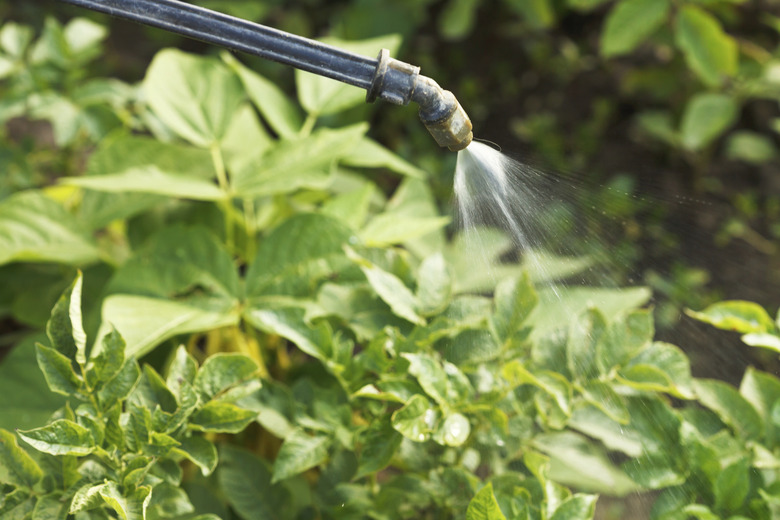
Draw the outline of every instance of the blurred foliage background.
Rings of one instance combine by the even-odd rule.
[[[776,310],[780,288],[780,184],[778,142],[780,127],[780,2],[772,0],[514,0],[204,0],[196,3],[308,37],[334,36],[351,40],[398,33],[404,40],[397,58],[422,66],[422,72],[454,92],[473,119],[476,137],[496,142],[506,152],[563,178],[559,204],[544,209],[549,219],[570,218],[578,224],[556,234],[560,250],[612,259],[607,277],[615,284],[647,284],[656,291],[658,322],[671,337],[686,329],[679,322],[683,307],[699,308],[721,297],[752,300]],[[5,0],[0,1],[0,19],[43,28],[49,19],[67,20],[75,16],[91,16],[110,26],[101,60],[82,57],[83,66],[69,68],[67,74],[15,73],[7,79],[0,102],[2,131],[0,196],[27,186],[41,186],[60,174],[77,171],[83,163],[84,142],[90,142],[89,125],[71,135],[54,112],[38,111],[39,118],[19,118],[14,88],[28,97],[30,81],[42,92],[53,86],[66,93],[86,75],[115,77],[132,83],[140,80],[154,52],[167,45],[210,54],[218,50],[159,31],[89,13],[57,1],[18,2]],[[455,155],[438,150],[410,108],[365,105],[336,116],[338,123],[370,119],[374,138],[431,173],[441,209],[450,212]],[[292,70],[257,59],[247,60],[254,68],[292,92]],[[720,366],[709,345],[703,345],[701,356]],[[695,342],[668,338],[696,350]],[[94,124],[112,124],[95,113]],[[380,180],[390,191],[394,177]],[[732,374],[742,375],[741,364]]]

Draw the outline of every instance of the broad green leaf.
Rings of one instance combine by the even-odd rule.
[[[296,81],[299,101],[306,111],[312,116],[316,116],[336,113],[358,105],[365,102],[366,94],[364,90],[347,84],[296,69]],[[389,50],[391,55],[395,54],[402,40],[399,35],[389,35],[368,40],[356,41],[347,41],[334,38],[325,38],[321,42],[375,60],[381,49],[385,48]]]
[[[22,340],[5,356],[0,364],[0,428],[13,429],[27,429],[36,427],[47,422],[52,414],[64,404],[65,398],[61,395],[51,392],[39,367],[36,360],[36,342],[45,340],[42,333]]]
[[[327,459],[330,442],[329,438],[320,434],[310,435],[298,427],[286,437],[281,447],[274,464],[272,483],[289,478],[324,463]]]
[[[9,55],[16,58],[21,58],[34,37],[33,28],[10,21],[6,21],[0,29],[0,46],[5,54]]]
[[[111,323],[121,334],[127,342],[126,356],[130,357],[143,355],[165,340],[180,334],[211,330],[217,328],[235,325],[238,321],[238,315],[210,311],[179,302],[132,295],[113,295],[104,300],[102,315],[104,324]],[[108,332],[104,325],[99,333],[100,338]]]
[[[661,342],[654,342],[641,351],[618,373],[625,383],[636,388],[654,391],[668,392],[678,397],[689,399],[694,398],[691,388],[692,382],[689,358],[676,346]]]
[[[739,388],[740,393],[755,409],[761,417],[770,417],[774,406],[780,399],[780,379],[770,374],[759,371],[752,367],[747,367]],[[776,426],[772,420],[765,420],[765,438],[767,446],[774,446],[778,435]]]
[[[102,346],[98,355],[93,356],[88,367],[87,378],[92,384],[95,381],[104,383],[114,378],[119,372],[125,362],[125,358],[124,354],[126,345],[124,340],[116,330],[112,329],[110,333],[103,337]]]
[[[359,123],[354,125],[337,129],[322,128],[317,130],[307,137],[282,141],[256,160],[249,163],[232,173],[231,186],[234,194],[243,197],[254,197],[267,195],[291,193],[301,188],[324,189],[330,182],[332,167],[350,151],[365,134],[368,128],[367,124]]]
[[[670,4],[667,0],[623,0],[615,5],[607,16],[604,28],[601,34],[601,51],[605,58],[631,52],[644,40],[655,32],[668,17]]]
[[[387,168],[388,170],[415,178],[423,179],[427,176],[426,172],[407,161],[368,137],[364,137],[343,157],[342,161],[345,165],[366,168]]]
[[[760,333],[750,333],[742,336],[742,341],[749,346],[766,348],[780,352],[780,334]]]
[[[393,457],[400,446],[403,438],[393,427],[389,417],[384,416],[374,420],[370,426],[360,435],[361,448],[359,454],[359,464],[356,476],[358,478],[380,471],[389,465]]]
[[[93,190],[114,193],[143,193],[188,199],[212,201],[225,199],[228,195],[209,179],[203,179],[167,172],[154,165],[127,169],[119,173],[96,176],[74,177],[67,177],[62,179],[63,183]]]
[[[207,476],[211,474],[217,466],[218,456],[216,446],[210,441],[199,435],[192,435],[192,436],[181,439],[180,444],[173,449],[173,453],[179,453],[191,461],[200,468],[203,475]]]
[[[410,177],[406,177],[395,191],[385,207],[385,214],[391,214],[400,219],[420,219],[420,222],[430,223],[437,218],[441,217],[441,212],[437,203],[437,198],[434,194],[430,185],[422,180]],[[443,229],[437,229],[417,238],[407,239],[403,245],[418,257],[423,258],[444,250],[447,240]]]
[[[32,516],[33,520],[65,520],[68,515],[68,504],[59,493],[52,493],[38,498]]]
[[[755,440],[760,438],[764,430],[764,423],[756,410],[737,390],[723,382],[704,379],[698,379],[694,381],[693,389],[700,403],[717,414],[720,419],[730,426],[746,440]]]
[[[396,315],[413,323],[422,325],[426,323],[424,318],[418,314],[419,303],[413,292],[396,276],[357,254],[349,248],[347,252],[351,260],[359,266],[371,286],[381,299],[387,303]]]
[[[196,360],[191,356],[182,344],[177,349],[169,367],[166,382],[167,386],[176,394],[178,399],[181,400],[181,393],[180,389],[183,383],[193,384],[198,370],[198,365]]]
[[[150,513],[162,518],[177,517],[191,513],[195,510],[185,491],[179,487],[167,482],[164,482],[155,486],[148,506]]]
[[[527,273],[519,277],[514,277],[503,280],[496,287],[494,296],[495,304],[495,312],[492,318],[491,323],[501,341],[505,342],[517,331],[521,328],[538,302],[538,297]]]
[[[262,124],[254,108],[248,103],[243,103],[236,113],[222,141],[221,148],[225,165],[228,172],[237,171],[264,154],[270,148],[277,144]]]
[[[623,467],[627,474],[638,484],[647,489],[661,489],[682,484],[685,480],[685,475],[681,474],[674,466],[675,462],[668,456],[664,454],[646,453],[638,458],[626,462]]]
[[[18,261],[39,262],[55,262],[73,265],[83,265],[98,261],[99,253],[92,240],[72,215],[56,202],[48,198],[39,191],[31,190],[14,194],[0,202],[0,264]]]
[[[275,520],[288,511],[292,498],[289,491],[281,485],[271,485],[272,472],[266,461],[249,452],[225,444],[220,447],[220,462],[217,474],[220,487],[228,503],[238,514],[243,520]]]
[[[419,269],[417,278],[418,282],[416,297],[419,303],[420,313],[425,315],[432,314],[436,314],[444,310],[451,300],[452,292],[452,281],[445,261],[443,257],[439,252],[424,259]]]
[[[216,353],[205,360],[194,380],[194,387],[204,402],[213,398],[232,387],[241,383],[257,374],[258,367],[254,360],[244,354],[230,353]]]
[[[367,182],[363,187],[329,198],[321,208],[321,212],[325,215],[339,220],[343,222],[352,229],[360,229],[364,224],[370,208],[372,200],[377,194],[377,187],[372,183]]]
[[[731,134],[726,144],[726,157],[732,160],[739,160],[758,165],[766,163],[774,159],[778,153],[777,148],[771,138],[760,133],[747,131],[739,131]]]
[[[52,310],[50,319],[46,326],[46,331],[53,348],[65,357],[82,365],[85,363],[86,336],[83,329],[81,309],[82,276],[80,272],[76,278],[60,297]]]
[[[751,462],[745,455],[732,462],[724,467],[718,476],[713,489],[715,496],[715,506],[716,510],[722,510],[734,512],[739,511],[743,506],[747,498],[751,485]]]
[[[528,319],[527,324],[533,327],[531,339],[536,340],[569,324],[569,316],[579,314],[591,307],[597,308],[608,321],[614,316],[623,311],[640,307],[649,301],[651,294],[649,289],[642,287],[638,287],[623,289],[609,289],[585,287],[576,287],[564,288],[559,287],[552,289],[544,289],[539,291],[539,302],[532,312]]]
[[[571,385],[566,378],[556,372],[542,371],[536,373],[532,373],[518,360],[513,360],[503,366],[501,373],[504,378],[513,388],[523,384],[529,384],[539,388],[554,398],[556,402],[563,412],[568,414],[570,411],[570,403],[572,396],[572,389]]]
[[[637,485],[623,472],[592,442],[579,435],[572,432],[561,432],[539,435],[534,439],[533,446],[549,456],[549,477],[554,481],[592,492],[608,493],[614,496],[622,496],[638,490]],[[547,504],[554,511],[566,497],[562,497],[558,504]],[[540,478],[537,471],[536,475],[543,485],[546,479]]]
[[[440,405],[444,407],[448,406],[451,397],[448,388],[448,380],[447,375],[440,362],[435,359],[431,356],[426,354],[403,354],[403,356],[410,364],[408,372],[417,379],[424,391]]]
[[[623,397],[614,390],[612,386],[607,383],[594,380],[586,383],[583,389],[583,397],[591,404],[599,409],[611,419],[616,422],[622,424],[628,424],[630,420],[630,416]]]
[[[347,263],[343,249],[344,245],[354,240],[352,231],[338,220],[321,215],[304,213],[293,216],[280,225],[261,241],[256,255],[246,274],[246,294],[250,299],[267,295],[313,296],[313,290],[321,280],[334,274]]]
[[[570,324],[566,350],[568,367],[571,374],[577,379],[590,379],[596,376],[598,371],[597,362],[597,347],[605,333],[607,326],[605,318],[598,310],[591,308],[575,318]]]
[[[504,0],[509,6],[520,14],[530,26],[537,28],[547,28],[553,25],[556,19],[555,12],[551,0]]]
[[[292,138],[298,134],[303,124],[303,118],[298,107],[273,83],[243,65],[230,54],[223,53],[222,58],[227,64],[239,77],[249,97],[273,130],[283,138]]]
[[[0,428],[0,483],[13,486],[19,488],[31,489],[43,476],[43,472],[36,462],[18,445],[15,434]]]
[[[736,74],[738,66],[738,50],[737,45],[733,38],[724,32],[719,22],[710,14],[700,8],[693,5],[684,5],[677,11],[675,30],[676,45],[683,51],[690,68],[709,86],[719,86],[725,78]]]
[[[370,220],[359,234],[363,241],[370,247],[384,247],[419,238],[433,232],[445,228],[450,222],[450,217],[411,217],[403,216],[393,213],[383,213]]]
[[[393,428],[399,432],[405,437],[416,442],[422,442],[428,439],[435,426],[438,419],[438,411],[434,409],[428,399],[419,394],[415,394],[405,405],[393,413],[391,419]]]
[[[454,446],[452,447],[462,446],[469,438],[471,431],[471,426],[467,418],[463,415],[459,413],[455,413],[448,416],[441,422],[433,435],[433,439],[438,443],[445,446]]]
[[[576,10],[584,11],[588,11],[596,8],[610,0],[567,0],[566,4],[570,7]]]
[[[581,406],[574,410],[568,422],[568,426],[590,437],[601,441],[609,450],[618,451],[636,459],[643,453],[643,445],[641,437],[603,412],[601,406]],[[625,407],[625,399],[621,397]],[[630,421],[630,413],[626,412],[628,416]]]
[[[272,309],[250,308],[245,313],[245,317],[250,324],[267,333],[275,334],[290,340],[304,352],[311,356],[324,361],[329,358],[331,340],[329,327],[324,323],[318,327],[311,327],[306,324],[303,310],[296,308]]]
[[[74,422],[64,419],[59,419],[45,426],[35,429],[17,432],[21,438],[37,450],[53,455],[87,455],[95,449],[95,441],[90,431],[86,428]]]
[[[243,99],[244,94],[239,80],[226,66],[217,60],[188,54],[177,50],[167,49],[157,54],[149,67],[143,86],[146,99],[154,112],[168,127],[181,137],[198,146],[209,148],[219,142],[227,131],[231,118]]]
[[[157,407],[162,411],[169,413],[174,412],[178,406],[177,400],[171,391],[167,387],[161,376],[149,365],[144,365],[142,370],[143,374],[141,378],[130,397],[130,401],[138,406],[153,410]]]
[[[594,517],[597,497],[594,495],[576,494],[566,498],[557,508],[549,520],[588,520]]]
[[[190,427],[199,431],[219,433],[238,433],[243,430],[246,426],[255,420],[257,416],[255,412],[241,408],[231,403],[219,401],[210,401],[198,410],[190,417],[189,422]]]
[[[704,147],[724,133],[736,120],[739,112],[739,105],[734,97],[726,94],[710,93],[698,93],[688,101],[681,122],[681,134],[683,147],[694,152]]]
[[[446,5],[439,17],[438,22],[439,33],[445,38],[451,40],[458,40],[469,34],[472,30],[476,17],[476,11],[480,4],[478,0],[451,0]]]
[[[39,367],[51,391],[57,393],[64,395],[74,395],[80,388],[82,383],[73,368],[73,364],[71,360],[56,350],[37,343],[36,348],[36,356]]]
[[[138,363],[135,359],[129,358],[124,361],[122,366],[112,379],[106,382],[98,392],[98,398],[103,408],[108,408],[114,405],[118,401],[125,399],[132,391],[140,379],[141,373]]]
[[[496,359],[503,351],[503,346],[497,342],[493,334],[486,330],[480,329],[465,329],[450,340],[445,339],[441,342],[442,346],[442,354],[445,359],[457,365],[485,363]]]
[[[31,496],[26,490],[17,489],[5,494],[2,501],[0,501],[0,514],[4,520],[29,520],[36,501],[36,496]]]
[[[634,310],[620,314],[612,321],[597,348],[597,360],[601,374],[607,374],[615,367],[622,366],[640,350],[652,341],[654,334],[653,316],[651,310]]]
[[[151,489],[148,487],[140,487],[126,493],[122,492],[117,484],[112,481],[108,481],[98,492],[108,506],[115,511],[121,520],[144,520],[146,517],[146,511],[151,499]]]
[[[652,137],[660,140],[673,147],[678,147],[681,139],[676,127],[676,122],[673,122],[672,114],[666,110],[646,110],[637,114],[635,121],[641,129]]]
[[[689,316],[722,329],[734,331],[744,334],[749,333],[763,333],[775,330],[775,324],[766,311],[759,305],[752,302],[736,300],[731,300],[712,304],[700,312],[686,311]]]
[[[494,494],[492,483],[489,482],[479,491],[469,503],[466,513],[466,520],[507,520],[501,510]]]
[[[69,513],[74,514],[84,510],[94,509],[102,505],[103,501],[100,495],[100,491],[106,487],[108,484],[104,482],[100,484],[88,483],[80,487],[75,493],[71,501],[69,509]]]

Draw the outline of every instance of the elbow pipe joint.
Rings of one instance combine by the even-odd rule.
[[[443,90],[435,81],[419,74],[420,68],[389,57],[389,50],[383,49],[379,54],[377,66],[370,86],[367,93],[367,101],[372,102],[379,98],[394,104],[405,105],[412,101],[419,105],[419,117],[439,145],[454,151],[462,150],[469,145],[473,137],[471,121],[453,94],[449,91]]]

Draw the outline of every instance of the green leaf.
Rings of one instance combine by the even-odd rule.
[[[198,410],[190,417],[189,422],[190,427],[199,431],[221,433],[238,433],[244,429],[247,425],[255,420],[257,416],[255,412],[241,408],[232,403],[219,401],[210,401]]]
[[[652,312],[648,310],[635,310],[626,313],[622,313],[613,319],[597,348],[597,360],[601,374],[609,374],[614,367],[622,366],[640,350],[651,342],[655,332]]]
[[[35,504],[36,500],[35,496],[30,496],[26,491],[18,489],[5,495],[0,503],[0,514],[4,520],[29,520]]]
[[[63,395],[74,395],[80,388],[82,383],[73,369],[72,361],[68,358],[54,349],[38,344],[36,346],[36,354],[38,365],[43,375],[50,390]]]
[[[758,165],[766,163],[777,157],[777,149],[771,138],[765,135],[759,133],[747,131],[739,131],[731,134],[726,144],[726,156],[732,160],[739,160]]]
[[[422,179],[426,178],[426,172],[417,167],[368,137],[364,137],[343,157],[342,161],[345,165],[363,168],[386,168],[391,171],[415,178]]]
[[[751,486],[751,463],[748,457],[743,456],[723,467],[716,480],[713,489],[715,496],[715,509],[736,512],[743,508]]]
[[[775,325],[768,313],[759,305],[752,302],[736,300],[730,300],[716,303],[709,306],[700,312],[686,311],[689,316],[722,329],[739,332],[743,334],[750,333],[761,333],[775,331]]]
[[[401,243],[421,237],[445,227],[450,223],[450,217],[416,217],[400,216],[394,213],[383,213],[370,220],[360,232],[361,239],[370,247],[384,247]]]
[[[745,439],[750,440],[756,440],[760,438],[764,430],[764,424],[761,417],[753,406],[731,386],[725,383],[716,380],[696,379],[694,383],[694,391],[700,403],[714,412],[727,424],[731,427]]]
[[[250,324],[267,333],[279,335],[291,341],[306,354],[323,361],[330,357],[329,347],[332,342],[330,329],[325,323],[315,328],[310,327],[306,324],[303,310],[298,308],[272,309],[265,310],[252,307],[245,312],[245,317]]]
[[[360,267],[372,287],[383,301],[388,304],[396,315],[416,324],[425,325],[425,319],[418,314],[419,303],[413,292],[395,275],[382,269],[373,263],[357,254],[349,248],[347,252],[350,259]]]
[[[451,300],[452,292],[452,281],[448,271],[446,263],[443,257],[439,252],[424,259],[419,269],[417,278],[418,282],[416,297],[419,303],[420,313],[424,315],[437,314],[444,310]]]
[[[450,397],[448,390],[448,380],[446,372],[440,363],[430,355],[422,354],[403,354],[403,357],[408,360],[410,364],[408,372],[417,379],[424,391],[439,404],[445,407],[449,405]]]
[[[495,359],[503,353],[503,347],[496,340],[493,334],[486,330],[472,329],[468,329],[461,332],[451,339],[442,341],[443,348],[442,353],[444,358],[457,365],[485,363]]]
[[[692,382],[689,358],[676,346],[661,342],[654,342],[636,355],[619,373],[621,380],[630,386],[644,390],[668,392],[675,396],[687,399],[694,398],[691,388]]]
[[[85,265],[99,260],[99,252],[85,230],[80,226],[72,215],[56,202],[48,198],[39,191],[29,190],[14,194],[0,202],[0,265],[16,261],[43,262],[55,262],[73,265]]]
[[[339,220],[344,223],[352,229],[358,229],[362,227],[369,212],[372,201],[377,195],[377,186],[367,181],[362,188],[355,189],[330,198],[322,205],[321,210],[322,214]]]
[[[108,481],[98,492],[108,506],[115,511],[121,520],[144,520],[146,517],[146,511],[151,499],[151,489],[148,487],[140,487],[126,494],[122,493],[118,485],[112,481]]]
[[[189,513],[193,513],[195,509],[184,490],[170,483],[164,482],[154,487],[149,505],[150,516],[154,515],[159,518],[167,518],[174,517],[178,518]]]
[[[458,40],[463,38],[471,32],[476,18],[476,11],[480,4],[478,0],[450,0],[446,5],[439,17],[438,22],[439,33],[446,39],[451,40]]]
[[[697,94],[689,100],[682,118],[681,127],[682,144],[687,149],[693,151],[700,150],[718,137],[724,132],[736,121],[739,111],[739,106],[735,98],[731,95],[704,92]]]
[[[390,418],[386,416],[375,419],[360,436],[361,448],[359,454],[359,464],[356,476],[358,478],[380,471],[389,465],[393,457],[400,446],[403,438],[393,427]]]
[[[62,294],[52,310],[50,319],[47,324],[46,331],[53,348],[67,358],[82,365],[86,362],[85,350],[86,346],[86,336],[83,329],[81,311],[81,299],[82,277],[80,272],[74,281]]]
[[[51,415],[64,404],[66,398],[50,391],[36,360],[35,340],[44,340],[43,335],[35,335],[22,340],[5,356],[0,364],[0,428],[15,429],[33,428],[48,421]]]
[[[235,195],[245,197],[253,197],[294,192],[301,188],[323,189],[330,183],[332,167],[352,149],[366,133],[368,126],[363,123],[337,129],[321,128],[306,137],[282,141],[256,160],[233,172],[231,180],[231,187]]]
[[[124,340],[118,332],[112,328],[111,332],[103,337],[102,348],[97,356],[93,357],[87,373],[88,381],[93,379],[103,383],[113,379],[120,371],[125,361],[124,353],[125,349],[125,344]]]
[[[74,514],[81,511],[94,509],[102,505],[103,501],[100,495],[100,491],[106,487],[107,483],[96,484],[88,483],[79,488],[75,493],[70,504],[69,513]]]
[[[155,165],[148,165],[134,168],[129,168],[119,173],[96,176],[67,177],[60,180],[65,184],[110,193],[142,193],[196,200],[216,201],[226,198],[227,194],[209,179],[202,179],[168,172]]]
[[[532,284],[528,275],[524,273],[522,277],[515,277],[502,280],[496,287],[494,296],[495,304],[495,312],[491,319],[491,323],[501,341],[505,342],[517,331],[521,328],[538,302],[538,296]]]
[[[761,417],[770,417],[775,404],[780,398],[780,379],[770,374],[759,371],[752,367],[747,367],[739,388],[740,393],[755,409]],[[767,446],[774,446],[778,436],[780,433],[772,420],[765,420],[765,438]]]
[[[583,397],[591,404],[599,409],[610,418],[616,422],[622,424],[628,424],[630,420],[630,416],[623,397],[619,394],[607,383],[593,380],[586,383],[583,389]]]
[[[606,57],[610,57],[631,52],[644,40],[652,34],[664,23],[669,13],[670,3],[666,0],[624,0],[616,4],[607,16],[604,28],[601,34],[601,52]]]
[[[102,326],[97,336],[102,337],[110,332],[107,330],[108,324],[113,325],[127,342],[126,357],[142,356],[164,341],[180,334],[197,332],[235,325],[239,319],[236,314],[227,314],[222,311],[205,310],[189,304],[149,297],[130,295],[111,295],[104,300],[102,311]]]
[[[503,366],[501,372],[502,376],[513,388],[523,384],[529,384],[541,389],[552,397],[563,412],[567,414],[570,413],[570,403],[573,391],[571,385],[567,379],[560,374],[555,372],[543,371],[532,373],[518,360],[513,360]]]
[[[64,419],[59,419],[45,426],[35,429],[17,432],[21,438],[37,450],[53,455],[87,455],[95,449],[95,441],[90,431],[86,428],[74,422]]]
[[[735,76],[738,68],[738,50],[736,42],[724,32],[719,22],[712,15],[693,5],[685,5],[680,8],[677,14],[675,29],[676,44],[683,52],[690,68],[709,86],[719,86],[725,77]]]
[[[246,293],[249,299],[267,295],[311,296],[319,281],[332,275],[346,264],[343,246],[353,240],[353,232],[338,220],[321,215],[304,213],[293,216],[280,225],[261,242],[254,260],[247,271],[246,280]]]
[[[539,290],[539,302],[532,312],[527,321],[527,325],[534,327],[530,338],[535,341],[561,328],[569,323],[569,316],[578,315],[590,307],[596,307],[608,321],[614,316],[628,309],[633,309],[645,304],[652,297],[649,289],[642,287],[638,287],[623,289],[607,289],[586,287],[564,288],[549,289]]]
[[[570,325],[566,348],[567,364],[570,372],[575,378],[588,379],[595,377],[598,373],[597,360],[597,347],[606,331],[607,325],[605,318],[598,310],[591,308],[578,316]]]
[[[252,453],[224,444],[220,449],[220,462],[217,474],[221,490],[224,494],[227,501],[243,520],[275,520],[281,517],[286,519],[292,498],[288,490],[281,485],[271,485],[272,473],[269,464]]]
[[[597,497],[594,495],[576,494],[565,499],[555,510],[549,520],[588,520],[594,517]]]
[[[299,102],[309,114],[316,116],[336,113],[358,105],[365,102],[365,91],[356,87],[296,69],[296,80]],[[401,39],[399,35],[389,35],[372,39],[359,41],[347,41],[334,38],[324,38],[322,42],[356,54],[365,56],[374,59],[382,48],[389,49],[391,55],[395,53],[400,45]]]
[[[152,110],[168,127],[181,137],[198,146],[208,148],[220,141],[227,131],[231,118],[243,99],[243,91],[239,80],[226,66],[217,60],[188,54],[172,49],[166,49],[157,54],[149,67],[143,86],[146,98]]]
[[[446,417],[439,425],[438,429],[434,432],[433,439],[438,443],[445,446],[450,446],[454,447],[461,446],[467,441],[471,432],[471,426],[467,418],[463,415],[459,413],[454,413]]]
[[[535,28],[549,28],[556,21],[555,12],[551,0],[504,0],[508,5],[522,16],[529,25]]]
[[[272,82],[246,67],[230,54],[224,52],[221,57],[233,71],[237,74],[243,85],[248,96],[274,131],[284,138],[291,138],[297,136],[303,124],[303,117],[298,107]]]
[[[18,444],[14,434],[4,429],[0,429],[0,483],[10,485],[19,488],[31,489],[43,476],[43,472],[38,465]]]
[[[258,367],[255,361],[243,354],[231,353],[218,353],[208,357],[197,373],[194,382],[194,387],[204,402],[210,400],[232,387],[239,384],[256,375],[258,371]]]
[[[328,437],[321,435],[311,435],[298,428],[289,433],[281,447],[274,464],[272,483],[289,478],[321,464],[327,460],[330,441]]]
[[[132,391],[140,379],[141,373],[139,366],[136,360],[131,358],[125,360],[122,366],[115,376],[103,385],[98,392],[98,399],[104,409],[110,408],[118,401],[125,399]]]
[[[750,333],[742,336],[742,341],[749,346],[767,348],[775,351],[780,352],[780,335],[765,333]]]
[[[433,429],[438,418],[438,412],[431,405],[427,398],[419,394],[415,394],[405,405],[393,413],[391,419],[393,428],[399,432],[405,437],[416,442],[422,442],[428,439]]]
[[[53,493],[43,496],[38,499],[35,505],[32,516],[33,520],[66,520],[68,513],[68,503],[64,501],[59,493]]]
[[[502,512],[495,497],[492,484],[489,482],[479,491],[469,503],[466,513],[466,520],[507,520]]]
[[[200,468],[203,475],[207,476],[211,474],[217,466],[218,458],[216,446],[210,441],[199,435],[193,435],[179,440],[181,444],[173,448],[173,452],[178,453],[190,460]]]

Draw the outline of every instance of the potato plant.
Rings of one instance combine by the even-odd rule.
[[[6,189],[0,204],[0,312],[14,326],[0,370],[0,515],[5,519],[302,519],[306,518],[579,520],[594,518],[597,496],[653,492],[652,519],[779,518],[777,416],[780,379],[750,368],[739,387],[692,377],[688,357],[676,346],[656,341],[647,288],[555,287],[555,281],[590,267],[583,259],[546,256],[548,269],[504,261],[512,242],[495,229],[450,232],[430,190],[428,175],[368,137],[368,124],[349,120],[348,111],[363,102],[360,91],[301,73],[296,76],[297,102],[232,56],[202,57],[175,50],[160,51],[139,86],[73,75],[72,60],[99,55],[99,25],[88,42],[74,20],[64,28],[51,21],[40,38],[12,23],[0,30],[4,60],[42,80],[29,82],[14,74],[1,88],[30,99],[9,114],[49,120],[58,138],[49,153],[70,169],[50,175],[51,162],[28,164],[43,170]],[[732,303],[696,315],[760,338],[747,343],[773,347],[779,325],[752,305]],[[398,45],[392,38],[347,44],[357,50]],[[380,189],[378,173],[402,179],[393,190]],[[56,99],[70,110],[41,110],[40,99]],[[95,114],[113,114],[105,125],[94,124]]]

